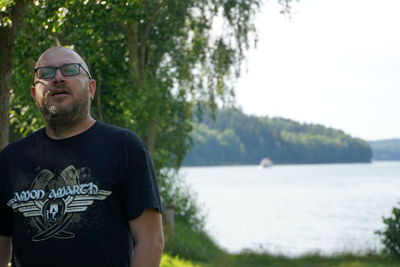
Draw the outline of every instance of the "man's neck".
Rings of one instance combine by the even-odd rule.
[[[58,128],[52,128],[49,124],[46,128],[46,132],[49,137],[53,139],[63,139],[71,137],[79,134],[86,131],[87,130],[92,126],[93,126],[96,121],[97,120],[93,119],[90,115],[87,118],[78,124],[73,126]]]

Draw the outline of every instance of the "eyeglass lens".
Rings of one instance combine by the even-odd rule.
[[[36,72],[38,77],[39,78],[43,79],[47,79],[54,78],[56,74],[56,70],[59,69],[64,76],[69,76],[78,75],[80,72],[80,65],[78,64],[68,64],[58,67],[42,67],[38,68]]]

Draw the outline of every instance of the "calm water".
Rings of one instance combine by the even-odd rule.
[[[361,252],[370,249],[378,249],[382,247],[378,236],[373,232],[383,228],[382,216],[389,216],[392,208],[400,202],[400,162],[381,162],[369,164],[292,165],[274,166],[263,170],[256,166],[190,167],[182,168],[181,172],[185,177],[185,181],[196,192],[199,203],[203,206],[206,217],[206,229],[219,244],[232,253],[248,248],[293,256],[317,251],[323,254],[329,254],[345,251]]]

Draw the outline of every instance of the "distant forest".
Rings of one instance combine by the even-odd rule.
[[[262,158],[268,157],[276,164],[326,163],[337,163],[370,162],[372,157],[372,151],[370,145],[365,141],[357,138],[353,138],[342,131],[315,124],[306,124],[282,118],[259,117],[245,114],[239,110],[233,109],[218,110],[215,115],[215,120],[207,113],[197,119],[192,136],[194,144],[192,149],[184,160],[184,166],[250,164],[259,164]]]
[[[387,140],[371,141],[369,142],[373,151],[373,160],[390,161],[399,161],[400,159],[400,139],[389,139]]]

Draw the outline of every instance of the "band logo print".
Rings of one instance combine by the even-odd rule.
[[[30,217],[38,233],[32,237],[32,241],[43,241],[51,238],[64,239],[74,238],[75,234],[66,230],[67,228],[74,219],[77,213],[83,212],[97,200],[104,200],[113,192],[104,190],[99,190],[98,186],[92,182],[80,184],[79,173],[73,165],[67,167],[57,176],[47,169],[43,169],[35,178],[29,190],[19,192],[15,192],[14,197],[8,201],[7,205],[13,209],[22,213],[24,217]]]

